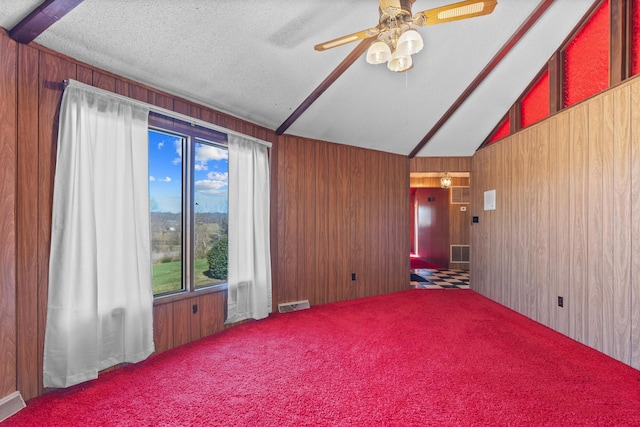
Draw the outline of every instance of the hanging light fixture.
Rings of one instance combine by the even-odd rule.
[[[387,67],[391,70],[397,72],[403,72],[409,70],[413,65],[412,55],[421,51],[424,45],[421,35],[415,30],[413,24],[406,24],[398,25],[396,19],[391,19],[388,28],[380,32],[378,36],[378,40],[369,47],[366,57],[367,62],[371,64],[378,64],[387,63]]]
[[[445,172],[440,181],[441,187],[441,188],[446,189],[450,188],[452,184],[452,179],[449,173],[447,172]]]

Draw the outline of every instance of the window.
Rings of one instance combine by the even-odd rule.
[[[631,20],[631,41],[632,45],[631,54],[631,74],[634,76],[640,73],[640,0],[633,0],[631,4],[631,9],[632,13]]]
[[[507,116],[489,139],[488,144],[490,144],[510,135],[510,120],[508,116]]]
[[[549,75],[548,71],[545,71],[535,84],[531,87],[527,93],[522,99],[520,104],[521,108],[521,129],[538,122],[548,117],[549,117]]]
[[[162,119],[154,116],[150,118],[149,141],[149,190],[151,233],[153,294],[157,296],[186,292],[226,283],[227,277],[228,171],[228,153],[225,134],[172,120]]]
[[[604,1],[594,14],[568,45],[564,52],[564,60],[563,103],[564,107],[569,107],[591,96],[606,90],[609,85],[609,36],[610,32],[609,1]]]

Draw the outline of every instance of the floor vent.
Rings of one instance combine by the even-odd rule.
[[[297,301],[279,304],[278,305],[278,310],[280,313],[284,313],[301,310],[310,308],[309,300],[303,300],[301,301]]]
[[[0,422],[1,422],[20,411],[27,406],[21,396],[19,391],[16,391],[1,399],[0,400]]]
[[[470,249],[469,245],[451,245],[450,260],[451,263],[470,263]]]

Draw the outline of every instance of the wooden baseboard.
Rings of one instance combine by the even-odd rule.
[[[27,406],[23,400],[19,391],[16,391],[0,399],[0,422],[1,422],[18,412]]]

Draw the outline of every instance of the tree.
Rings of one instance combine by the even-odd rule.
[[[207,255],[207,261],[208,259],[210,277],[217,279],[227,279],[228,263],[228,239],[226,235],[221,237],[213,243]]]

